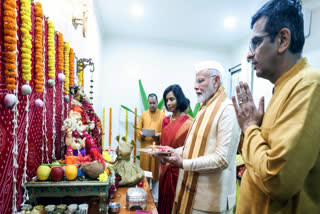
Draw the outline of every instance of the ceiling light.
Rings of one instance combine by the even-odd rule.
[[[144,15],[144,8],[140,5],[136,4],[132,6],[131,11],[132,15],[135,16],[139,17]]]
[[[234,16],[228,16],[230,17],[226,17],[224,20],[224,28],[227,29],[232,29],[236,26],[237,20]]]

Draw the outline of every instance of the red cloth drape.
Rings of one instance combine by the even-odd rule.
[[[13,187],[13,177],[12,173],[13,165],[12,151],[13,145],[13,138],[11,134],[13,130],[13,111],[4,106],[3,99],[7,93],[11,93],[5,86],[4,70],[2,57],[4,52],[3,42],[3,23],[2,19],[3,13],[3,0],[0,0],[0,185],[2,189],[0,192],[0,214],[11,214]],[[34,46],[32,49],[32,79],[29,83],[32,89],[32,93],[29,97],[30,102],[29,113],[29,126],[28,135],[29,147],[27,167],[28,182],[36,173],[37,168],[41,163],[41,149],[43,136],[42,133],[42,117],[43,109],[36,109],[34,103],[37,98],[43,99],[43,94],[36,93],[34,89]],[[23,189],[21,185],[24,163],[25,146],[24,141],[25,137],[26,117],[26,96],[22,96],[20,91],[21,87],[25,82],[22,78],[21,65],[21,52],[19,51],[18,58],[18,98],[19,102],[17,107],[19,112],[17,133],[18,141],[18,157],[17,161],[19,166],[17,173],[17,206],[19,211],[22,201]],[[56,152],[56,157],[60,159],[61,149],[61,129],[62,123],[61,112],[62,108],[61,96],[63,96],[61,89],[61,85],[56,79],[56,92],[55,96],[56,110],[56,140],[55,144]],[[53,107],[52,103],[53,99],[53,89],[48,87],[46,82],[45,84],[47,93],[46,96],[46,112],[47,124],[48,152],[49,160],[51,163],[52,151],[52,129]],[[32,27],[31,34],[33,47],[34,45],[34,4],[32,4],[31,13]],[[18,26],[20,25],[19,10],[20,4],[19,0],[17,0],[17,12],[18,10],[17,22]],[[46,76],[46,80],[48,80],[47,69],[47,52],[46,50],[45,64]],[[47,45],[47,24],[45,24],[45,45]],[[67,104],[64,101],[64,119],[66,115]],[[21,39],[19,27],[17,33],[19,39]],[[20,50],[21,43],[18,39],[18,50]],[[56,77],[60,71],[56,68]],[[56,63],[58,63],[58,58],[56,55]]]

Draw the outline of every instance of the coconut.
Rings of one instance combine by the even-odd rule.
[[[88,163],[83,164],[81,168],[82,168],[82,169],[88,176],[89,177],[93,179],[97,179],[98,178],[100,174],[104,172],[104,167],[102,163],[95,161],[94,162]]]

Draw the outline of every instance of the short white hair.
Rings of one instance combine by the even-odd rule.
[[[207,71],[210,75],[211,76],[218,75],[220,78],[220,82],[223,83],[225,71],[222,65],[219,63],[215,61],[203,61],[194,65],[196,73],[196,74],[202,71]]]

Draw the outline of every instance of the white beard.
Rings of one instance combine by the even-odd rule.
[[[197,99],[199,103],[203,103],[207,101],[208,99],[214,95],[215,91],[213,86],[213,82],[211,80],[209,84],[207,87],[204,92],[203,92],[199,90],[196,91],[196,93],[200,92],[201,94],[202,95],[197,95]]]

